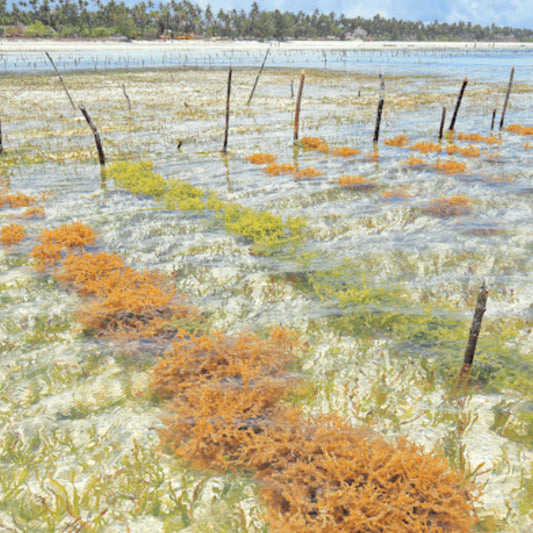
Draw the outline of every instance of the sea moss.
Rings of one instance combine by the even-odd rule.
[[[220,200],[216,194],[211,191],[202,189],[181,180],[166,180],[152,171],[152,162],[121,162],[110,167],[107,174],[120,186],[132,192],[151,195],[158,199],[162,199],[167,209],[178,209],[184,211],[200,211],[209,210],[214,211],[228,233],[245,238],[251,242],[254,253],[264,254],[273,252],[289,244],[293,244],[302,238],[305,222],[299,217],[289,217],[285,223],[280,216],[266,211],[243,207],[237,203]]]
[[[153,165],[151,161],[141,161],[137,162],[119,162],[109,166],[106,172],[108,177],[113,179],[116,185],[131,192],[138,194],[151,195],[157,198],[162,197],[166,190],[166,182],[164,178],[153,171]]]

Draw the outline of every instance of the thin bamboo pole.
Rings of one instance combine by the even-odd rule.
[[[299,128],[300,110],[304,84],[305,78],[305,71],[302,71],[301,74],[299,87],[297,95],[295,114],[294,131],[294,138],[293,136],[294,141],[298,141],[299,132]]]
[[[47,57],[51,63],[56,73],[71,104],[73,109],[76,110],[76,106],[65,84],[63,79],[52,58],[46,50],[45,53]]]
[[[468,79],[466,76],[462,84],[458,97],[452,118],[452,119],[449,126],[449,131],[454,131],[456,121],[459,109],[466,87],[468,83]]]
[[[443,137],[443,131],[445,122],[446,114],[446,107],[443,107],[441,116],[441,120],[439,128],[439,135],[438,137],[439,143],[442,141]]]
[[[227,154],[228,137],[229,125],[230,105],[231,87],[232,73],[232,69],[230,66],[228,71],[227,94],[226,103],[225,126],[223,148],[222,152]]]
[[[373,139],[374,144],[378,143],[379,138],[380,126],[382,116],[382,112],[384,103],[384,98],[380,96],[378,103],[377,113]]]
[[[515,69],[516,68],[512,67],[509,81],[505,98],[501,116],[500,121],[499,128],[500,132],[503,128],[504,120],[507,108],[508,102],[512,87]]]
[[[495,122],[497,111],[496,107],[493,111],[492,115],[491,126],[490,130],[491,134],[493,133]]]
[[[271,48],[267,48],[264,58],[259,71],[257,75],[247,103],[247,105],[250,105],[252,99],[256,88],[260,77],[265,65],[268,56]]]

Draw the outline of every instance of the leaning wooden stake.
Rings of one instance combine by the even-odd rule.
[[[105,159],[101,141],[100,135],[96,126],[92,119],[83,105],[80,105],[79,108],[93,132],[98,153],[100,165],[105,167]]]
[[[438,137],[439,143],[442,141],[443,137],[443,131],[445,122],[446,114],[446,107],[443,107],[441,116],[441,120],[439,130],[439,135]]]
[[[384,102],[384,98],[380,96],[378,103],[377,113],[375,126],[373,140],[374,144],[378,143],[379,138],[380,126]]]
[[[468,82],[468,78],[466,77],[465,77],[460,90],[454,111],[449,127],[449,131],[454,131],[455,124],[460,105]]]
[[[486,310],[486,305],[488,294],[484,281],[479,292],[473,319],[470,330],[462,366],[459,377],[459,385],[463,385],[469,377],[474,358],[475,351],[483,316]]]
[[[47,51],[44,52],[51,63],[59,79],[68,98],[74,110],[76,110],[76,106],[66,86],[62,77],[53,60]]]
[[[131,111],[131,101],[129,96],[126,90],[126,87],[124,83],[122,85],[123,92],[125,97],[127,101],[128,106],[128,110]]]
[[[261,74],[263,70],[268,56],[271,48],[267,48],[262,64],[259,71],[257,75],[247,103],[247,105],[250,105],[252,99],[257,85]]]
[[[299,87],[297,95],[295,115],[294,130],[294,141],[298,140],[299,131],[299,127],[300,109],[303,90],[305,78],[305,71],[302,71],[301,74]]]
[[[504,120],[507,107],[513,81],[515,68],[513,67],[512,67],[509,81],[505,98],[499,125],[499,130],[503,129]]]
[[[232,68],[230,67],[228,72],[227,95],[226,103],[225,126],[223,148],[222,152],[225,153],[227,152],[228,136],[229,124],[230,104],[231,86],[232,72]]]
[[[492,115],[491,126],[490,130],[491,134],[493,133],[495,122],[497,111],[496,107],[493,111]]]

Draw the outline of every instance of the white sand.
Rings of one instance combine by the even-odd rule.
[[[453,50],[476,49],[482,50],[505,49],[533,50],[533,43],[501,42],[454,42],[366,41],[287,41],[283,42],[273,41],[268,42],[248,41],[213,40],[136,41],[124,42],[109,40],[99,41],[61,40],[50,40],[0,39],[0,52],[21,51],[90,51],[94,50],[105,51],[118,51],[131,52],[135,50],[149,50],[153,51],[217,49],[222,50],[250,50],[265,49],[271,46],[283,50],[321,49],[326,50],[379,50],[402,49],[435,50]]]

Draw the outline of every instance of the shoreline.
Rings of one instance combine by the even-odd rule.
[[[64,51],[85,50],[172,50],[194,50],[211,49],[234,50],[250,50],[265,49],[270,47],[280,50],[317,50],[347,51],[351,50],[364,51],[405,50],[431,51],[436,50],[452,50],[456,51],[473,50],[489,51],[496,50],[533,50],[533,42],[484,42],[448,41],[301,41],[259,41],[200,39],[196,40],[148,41],[133,41],[129,42],[109,40],[59,40],[45,39],[41,40],[11,39],[0,39],[0,52]]]

